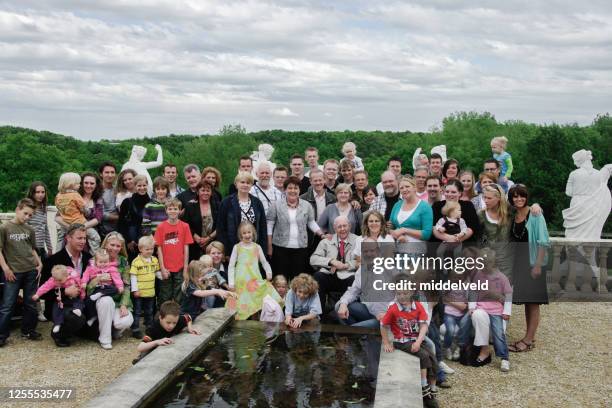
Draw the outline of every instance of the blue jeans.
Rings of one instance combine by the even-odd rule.
[[[133,317],[134,319],[131,328],[134,332],[140,330],[140,318],[144,313],[144,324],[146,328],[153,324],[153,319],[155,303],[155,297],[144,298],[140,297],[133,297]]]
[[[32,300],[32,296],[36,293],[37,287],[37,271],[33,270],[28,272],[15,273],[15,281],[11,282],[5,281],[4,286],[2,303],[0,307],[0,338],[5,339],[9,337],[10,333],[10,325],[11,319],[20,289],[23,289],[24,302],[23,303],[23,317],[21,330],[24,335],[34,331],[38,322],[37,315],[36,302]]]
[[[471,320],[469,314],[466,313],[462,316],[457,316],[446,314],[444,316],[444,322],[446,329],[444,340],[444,348],[451,348],[453,340],[457,335],[457,344],[462,345],[458,335],[461,333],[460,327],[464,326],[465,324],[464,320]]]
[[[496,356],[502,359],[509,359],[509,353],[503,327],[503,320],[501,315],[489,315],[490,323],[490,334],[492,338]],[[472,322],[471,318],[462,319],[460,325],[458,336],[458,345],[461,347],[468,344],[472,330]],[[465,316],[470,316],[467,312]]]
[[[443,362],[443,356],[441,347],[440,338],[439,326],[432,320],[429,325],[428,329],[427,336],[434,344],[436,360],[439,362]],[[446,379],[446,375],[442,369],[438,367],[437,378],[437,382],[444,382]]]
[[[356,301],[348,305],[349,315],[348,319],[340,319],[340,323],[344,325],[349,325],[354,327],[375,328],[380,328],[380,324],[376,317],[372,315],[364,304],[360,302]]]

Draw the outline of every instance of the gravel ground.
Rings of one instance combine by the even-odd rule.
[[[542,308],[542,322],[537,337],[537,345],[534,351],[510,355],[511,370],[508,374],[499,371],[500,359],[494,359],[492,364],[481,368],[466,367],[454,362],[449,363],[457,372],[448,378],[453,388],[439,392],[439,400],[441,407],[612,407],[612,384],[610,380],[611,371],[608,367],[611,351],[612,303],[555,303]],[[28,402],[10,404],[0,400],[1,407],[75,407],[80,406],[129,367],[136,354],[135,348],[138,341],[129,337],[113,342],[113,350],[105,351],[92,341],[78,340],[69,348],[56,348],[49,335],[50,323],[43,323],[38,326],[45,339],[36,343],[19,339],[19,330],[14,330],[7,346],[0,350],[0,386],[44,387],[49,386],[76,388],[76,398],[66,402],[39,404]],[[514,315],[508,328],[510,342],[520,338],[524,330],[523,307],[515,306],[513,310]]]

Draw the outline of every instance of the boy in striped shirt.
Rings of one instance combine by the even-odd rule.
[[[134,321],[132,325],[132,336],[141,340],[142,334],[140,327],[140,318],[144,313],[144,322],[146,327],[150,326],[153,322],[153,318],[155,302],[155,280],[156,276],[161,279],[160,265],[158,259],[153,254],[155,243],[153,236],[142,236],[138,242],[138,246],[140,254],[132,261],[130,271],[132,293],[134,309]]]

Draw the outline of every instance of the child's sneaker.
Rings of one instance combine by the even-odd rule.
[[[458,346],[456,346],[453,351],[452,356],[452,360],[455,361],[459,361],[460,359],[460,347]]]
[[[453,353],[451,348],[448,348],[444,349],[445,358],[446,360],[451,361],[453,356]]]
[[[429,408],[438,408],[439,406],[435,398],[434,394],[433,394],[429,385],[422,387],[422,393],[423,403],[424,407]]]
[[[56,334],[60,332],[61,326],[59,325],[54,325],[53,330],[52,328],[52,333],[56,333]]]
[[[39,322],[46,322],[47,320],[42,311],[38,312],[38,317],[37,317]]]
[[[96,301],[101,298],[103,294],[101,292],[97,292],[99,293],[96,293],[90,296],[90,298],[92,301]]]
[[[450,375],[455,373],[455,370],[451,368],[445,363],[442,361],[438,363],[440,369],[442,369],[445,373]]]
[[[505,360],[505,359],[501,361],[501,363],[500,370],[503,372],[508,372],[510,371],[510,367],[509,360]]]
[[[21,334],[21,338],[24,339],[36,341],[38,341],[42,339],[42,335],[39,333],[35,331],[32,331],[28,333],[23,333]]]

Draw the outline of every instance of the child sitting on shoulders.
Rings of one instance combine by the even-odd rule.
[[[161,274],[159,261],[153,254],[155,247],[155,242],[153,237],[148,235],[140,238],[138,242],[139,255],[131,262],[130,272],[131,288],[134,308],[133,313],[134,320],[131,328],[133,337],[141,339],[142,335],[140,329],[140,317],[144,314],[144,323],[146,328],[153,323],[155,304],[155,281],[156,277],[161,278]]]
[[[322,312],[321,302],[318,293],[318,283],[313,277],[305,273],[301,273],[291,281],[291,287],[286,296],[285,303],[285,325],[295,328],[299,328],[304,321],[318,319]]]
[[[383,345],[385,352],[393,352],[395,348],[418,357],[420,362],[421,380],[423,402],[426,407],[438,407],[434,394],[431,390],[431,386],[435,386],[436,382],[437,363],[436,358],[427,347],[421,347],[428,329],[427,320],[427,313],[421,303],[413,299],[414,292],[410,291],[401,291],[397,290],[395,302],[389,308],[381,321],[381,333]],[[402,282],[411,282],[411,277],[406,274],[398,274],[394,280],[396,284]],[[388,328],[394,336],[391,342],[388,336]]]
[[[467,233],[467,226],[464,219],[461,217],[462,213],[460,204],[455,201],[446,201],[446,202],[441,211],[443,216],[438,220],[434,228],[440,233],[445,234],[447,239],[443,239],[438,248],[436,254],[439,257],[444,257],[447,253],[452,251],[453,257],[456,258],[461,256],[462,243],[456,239],[464,237]]]
[[[153,350],[159,346],[166,346],[174,343],[171,337],[181,332],[186,328],[189,333],[199,335],[200,333],[198,330],[192,327],[192,320],[190,314],[180,314],[180,307],[175,301],[166,301],[160,307],[158,318],[154,320],[153,324],[146,329],[146,334],[137,347],[137,351],[141,353],[138,358],[132,361],[134,365]]]
[[[507,185],[508,180],[510,179],[513,168],[512,158],[510,154],[506,150],[508,139],[504,136],[497,136],[492,139],[490,144],[493,155],[493,158],[499,162],[501,167],[500,172],[500,182]]]
[[[444,323],[446,330],[444,336],[444,341],[445,359],[449,360],[459,361],[460,355],[461,339],[458,339],[458,343],[453,345],[455,338],[459,332],[460,327],[464,327],[466,319],[469,319],[469,315],[466,314],[467,308],[467,290],[452,290],[445,293],[443,297],[444,305]],[[455,283],[466,281],[466,273],[459,274],[453,270],[449,275],[449,281]]]
[[[38,301],[42,296],[52,290],[57,294],[56,301],[53,305],[52,315],[54,324],[52,333],[58,334],[64,321],[64,302],[61,296],[61,288],[67,288],[73,286],[81,288],[81,281],[78,272],[72,268],[69,268],[63,265],[55,265],[51,271],[51,277],[42,285],[38,289],[32,297],[33,301]],[[85,291],[81,290],[81,296],[71,300],[72,311],[76,316],[81,316],[84,308],[83,300]]]
[[[356,156],[356,145],[352,142],[348,142],[344,143],[342,150],[344,157],[341,161],[347,160],[353,163],[355,171],[360,170],[365,170],[361,157]]]
[[[212,258],[207,261],[191,261],[188,266],[188,276],[184,281],[182,285],[183,297],[181,309],[182,313],[189,314],[194,320],[202,311],[203,305],[210,307],[223,307],[223,302],[219,305],[217,301],[217,297],[223,300],[229,297],[235,297],[235,294],[224,289],[206,287],[205,276],[213,270],[212,265]],[[214,306],[216,303],[219,306]],[[211,303],[213,306],[209,306]]]
[[[91,253],[93,254],[100,246],[100,235],[92,225],[93,222],[97,223],[97,219],[87,221],[85,217],[85,203],[79,191],[81,180],[80,174],[69,172],[61,174],[58,184],[58,193],[55,198],[55,202],[58,212],[58,224],[61,219],[62,227],[67,229],[70,225],[77,224],[81,224],[86,227],[87,241]]]

